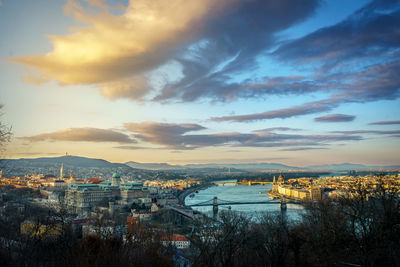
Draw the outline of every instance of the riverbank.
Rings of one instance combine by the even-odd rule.
[[[274,199],[278,199],[282,197],[282,195],[278,193],[274,192],[273,191],[272,189],[266,192],[266,194],[270,196],[269,197],[273,200]]]
[[[195,186],[187,189],[183,191],[178,195],[178,199],[181,204],[184,204],[185,202],[185,198],[189,195],[196,192],[196,190],[203,190],[213,186],[217,186],[213,183],[205,183],[198,186]]]

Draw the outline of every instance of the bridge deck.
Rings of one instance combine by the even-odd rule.
[[[218,201],[218,206],[234,205],[253,204],[281,204],[281,202],[273,201],[267,201],[253,202],[250,201],[246,202],[225,202],[219,203]],[[186,205],[190,207],[203,206],[213,206],[213,203],[197,203],[199,204]],[[303,202],[287,202],[287,204],[295,204],[300,205],[305,203]]]
[[[238,184],[247,185],[251,184],[249,185],[258,184],[271,184],[274,182],[265,182],[259,181],[261,182],[253,181],[245,181],[247,182],[242,181],[238,182],[233,182],[234,181],[230,182],[215,182],[215,184],[219,184],[223,185],[228,184]]]

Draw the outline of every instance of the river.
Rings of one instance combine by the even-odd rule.
[[[270,190],[272,186],[271,184],[261,185],[253,185],[251,186],[238,184],[236,185],[229,185],[227,184],[223,186],[221,185],[211,187],[201,190],[192,197],[188,196],[185,199],[185,205],[191,205],[201,203],[213,199],[216,195],[219,201],[223,200],[237,202],[249,202],[272,201],[266,192]],[[280,212],[280,204],[241,204],[239,205],[231,205],[231,210],[239,212],[252,217],[263,214]],[[302,205],[292,204],[287,204],[287,212],[288,216],[294,219],[299,218],[300,214],[303,210]],[[212,206],[206,206],[194,207],[192,208],[211,216],[212,214]],[[227,210],[229,206],[219,206],[219,211]],[[225,181],[215,181],[220,182],[236,181],[234,180],[229,180]]]

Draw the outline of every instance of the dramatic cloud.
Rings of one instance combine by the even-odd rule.
[[[332,93],[331,98],[315,101],[292,107],[250,114],[215,117],[215,121],[248,121],[265,119],[286,118],[323,112],[330,111],[345,103],[362,103],[381,100],[393,100],[398,98],[400,94],[400,78],[398,74],[400,70],[400,54],[398,50],[400,43],[400,34],[397,26],[400,22],[400,4],[396,1],[375,1],[361,9],[344,21],[333,26],[321,29],[300,39],[292,41],[278,48],[272,55],[281,62],[297,65],[314,70],[310,76],[282,77],[272,79],[266,78],[264,83],[259,83],[255,86],[251,81],[245,81],[241,84],[225,84],[224,91],[220,96],[241,97],[257,97],[261,96],[309,93],[317,92]]]
[[[282,64],[298,65],[311,71],[311,75],[296,76],[264,77],[244,80],[240,82],[227,82],[232,80],[232,76],[254,69],[258,66],[254,59],[262,52],[263,53],[273,45],[280,45],[271,35],[264,36],[257,31],[250,27],[244,28],[246,32],[239,32],[242,41],[234,42],[231,46],[221,45],[219,38],[211,39],[195,48],[197,55],[193,58],[177,58],[183,67],[184,78],[180,82],[167,85],[156,100],[163,100],[173,98],[179,98],[185,101],[191,101],[204,97],[225,101],[240,98],[264,97],[271,95],[297,95],[316,92],[332,92],[335,98],[342,98],[349,97],[351,101],[362,102],[398,98],[399,79],[398,74],[400,36],[397,27],[400,22],[399,3],[395,1],[373,1],[342,22],[330,27],[324,28],[297,40],[287,42],[269,55]],[[253,10],[251,14],[255,14],[254,22],[262,23],[269,23],[275,20],[274,16],[257,17],[258,13]],[[226,64],[221,69],[215,68],[224,59]],[[300,110],[294,113],[299,115],[310,114]],[[311,10],[312,2],[310,6],[304,9],[304,14]],[[237,47],[232,53],[228,53],[230,47]],[[330,110],[332,106],[324,106],[323,111]],[[269,117],[270,113],[258,115]],[[345,101],[341,101],[337,103],[333,108]],[[266,24],[262,29],[269,28]],[[357,96],[362,97],[357,101]],[[245,19],[237,21],[249,21]]]
[[[326,100],[323,101],[319,101],[311,102],[301,105],[290,108],[287,108],[276,110],[259,113],[243,115],[225,116],[212,118],[212,120],[219,121],[249,121],[266,119],[283,118],[287,118],[295,116],[310,114],[317,113],[330,110],[338,106],[334,101]]]
[[[369,123],[369,125],[391,125],[400,124],[400,120],[396,120],[398,121],[381,121]]]
[[[400,5],[398,1],[385,1],[380,0],[372,2],[359,10],[347,19],[333,26],[321,29],[311,34],[282,46],[273,53],[277,57],[281,60],[294,61],[304,64],[315,63],[324,65],[326,71],[340,64],[343,68],[351,59],[381,58],[385,56],[390,56],[400,46],[400,34],[398,30],[398,26],[400,22]]]
[[[137,142],[128,136],[128,135],[114,131],[115,130],[106,129],[90,128],[87,127],[83,128],[72,128],[65,130],[51,133],[47,133],[26,137],[20,137],[20,139],[27,140],[32,142],[45,141],[47,140],[52,141],[73,141],[96,142],[115,142],[123,144],[124,143],[128,144],[131,143],[135,143]]]
[[[69,35],[50,37],[54,49],[45,55],[30,55],[10,59],[31,68],[39,76],[28,75],[24,80],[38,83],[54,79],[61,84],[95,84],[107,99],[125,98],[143,101],[194,101],[205,98],[220,101],[229,101],[245,98],[263,98],[267,100],[269,96],[312,96],[317,100],[273,110],[267,108],[269,103],[257,113],[228,116],[217,115],[211,120],[240,122],[291,117],[330,112],[347,103],[365,103],[374,101],[399,99],[400,93],[400,31],[400,5],[398,1],[372,1],[341,22],[321,29],[294,40],[282,39],[281,32],[309,18],[320,4],[321,0],[287,0],[277,1],[255,0],[200,0],[186,1],[182,0],[162,1],[132,0],[117,12],[103,0],[85,0],[85,4],[76,0],[68,0],[64,11],[84,26],[75,27]],[[188,129],[181,125],[165,127],[163,135],[155,134],[153,130],[157,125],[127,124],[127,128],[136,134],[141,141],[184,149],[190,149],[209,145],[230,143],[255,144],[246,138],[260,139],[261,132],[249,134],[231,133],[208,135],[194,135],[187,132],[205,129]],[[263,58],[298,71],[296,75],[282,74],[274,76],[273,72],[263,71]],[[323,122],[351,121],[355,118],[347,115],[334,114],[314,119]]]
[[[320,0],[284,0],[278,1],[252,0],[198,0],[188,1],[178,0],[164,1],[131,0],[127,7],[123,8],[121,16],[112,13],[113,8],[108,6],[102,0],[85,0],[93,7],[100,8],[96,14],[93,10],[86,10],[80,2],[75,0],[69,0],[64,8],[66,13],[85,26],[74,28],[71,34],[63,36],[49,36],[54,47],[52,51],[44,55],[31,55],[10,59],[33,68],[34,72],[25,77],[25,81],[39,83],[50,80],[55,80],[62,84],[95,84],[99,86],[106,97],[140,99],[153,90],[143,80],[148,78],[152,71],[173,61],[181,67],[183,78],[177,82],[166,81],[159,92],[153,95],[155,100],[164,100],[174,98],[180,98],[186,101],[191,101],[201,97],[224,98],[235,96],[237,90],[240,97],[255,93],[264,94],[288,91],[289,85],[300,93],[310,90],[311,84],[298,78],[283,77],[290,85],[277,78],[264,79],[261,84],[254,83],[249,86],[237,86],[224,83],[228,78],[244,70],[257,68],[257,57],[273,46],[276,33],[304,20],[314,12]],[[142,80],[137,85],[136,80]]]
[[[400,94],[400,77],[398,74],[400,71],[400,60],[398,61],[385,64],[379,64],[370,66],[366,69],[358,72],[346,73],[337,74],[324,77],[323,83],[335,83],[340,90],[329,98],[317,101],[310,102],[289,108],[286,108],[258,113],[241,115],[216,117],[211,118],[216,121],[249,121],[267,119],[284,118],[330,111],[345,103],[362,103],[380,100],[393,100],[398,98]],[[317,79],[314,83],[318,83]]]
[[[242,1],[238,8],[227,15],[214,18],[207,25],[207,31],[201,41],[187,48],[185,52],[174,59],[181,64],[184,78],[177,82],[166,84],[161,91],[154,99],[158,101],[173,99],[181,99],[185,101],[193,101],[205,97],[222,101],[228,101],[242,97],[255,97],[270,94],[286,94],[290,92],[289,88],[296,88],[298,93],[302,93],[312,91],[312,83],[305,80],[301,77],[265,77],[259,81],[247,80],[236,83],[228,82],[237,76],[249,71],[255,70],[260,65],[256,58],[275,45],[275,34],[306,18],[312,14],[320,1],[262,1],[256,0],[254,1]]]
[[[192,148],[193,144],[186,143],[183,139],[183,134],[193,131],[197,131],[205,129],[203,126],[196,124],[177,124],[165,123],[147,122],[142,123],[125,123],[124,127],[135,134],[135,137],[143,141],[161,145],[165,145],[172,148]]]
[[[232,5],[237,1],[233,0],[212,1],[214,0],[188,1],[177,0],[163,1],[131,0],[121,15],[115,15],[106,10],[96,14],[85,9],[78,1],[69,0],[64,8],[67,14],[72,16],[79,22],[86,24],[85,27],[75,27],[73,33],[65,36],[50,36],[54,50],[45,55],[32,55],[11,59],[32,67],[41,73],[40,80],[56,80],[62,84],[98,84],[138,75],[150,70],[164,63],[170,54],[174,52],[176,48],[192,40],[194,35],[201,30],[207,18],[219,14],[228,3]],[[90,0],[89,3],[96,6],[107,8],[103,1]]]
[[[174,149],[193,149],[210,146],[220,146],[222,145],[236,147],[279,147],[302,146],[319,146],[326,145],[332,142],[343,141],[355,141],[362,140],[362,137],[354,135],[315,135],[285,134],[275,133],[274,131],[288,130],[291,128],[279,127],[254,131],[250,133],[242,133],[236,132],[208,134],[191,134],[189,133],[206,129],[199,124],[179,124],[148,122],[141,123],[127,123],[123,125],[134,134],[134,136],[139,140],[153,144],[160,145],[165,148]]]
[[[352,115],[338,114],[331,114],[315,118],[314,120],[318,122],[349,122],[354,120],[355,118],[356,117]]]

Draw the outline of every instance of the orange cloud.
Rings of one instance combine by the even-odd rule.
[[[106,5],[105,0],[84,0],[88,3],[93,6],[94,6],[107,9],[108,8],[109,8],[107,4]]]
[[[107,98],[111,99],[124,98],[141,99],[150,89],[146,78],[142,76],[138,76],[126,79],[122,79],[107,83],[103,84],[100,88],[103,95]]]
[[[127,91],[137,90],[136,96],[140,97],[145,89],[126,85],[131,77],[138,77],[166,62],[168,57],[175,48],[192,40],[196,33],[200,32],[202,25],[206,18],[220,11],[229,3],[235,2],[237,0],[200,0],[196,1],[178,0],[151,0],[131,0],[121,15],[116,15],[110,12],[110,8],[101,0],[84,0],[92,6],[102,8],[96,13],[91,12],[83,7],[80,2],[73,0],[68,0],[64,8],[66,14],[74,17],[77,21],[86,25],[73,28],[70,34],[63,36],[48,36],[53,45],[53,51],[43,55],[29,55],[9,59],[25,65],[40,73],[37,78],[31,73],[23,80],[31,82],[41,82],[45,80],[56,80],[62,85],[87,84],[96,84],[101,86],[104,95],[111,98],[123,97]]]
[[[70,128],[65,130],[49,133],[45,133],[27,137],[20,137],[19,139],[27,140],[32,142],[45,141],[59,141],[98,142],[115,142],[119,143],[124,144],[136,143],[136,140],[133,139],[128,135],[109,129],[103,129],[84,127],[82,128]]]

